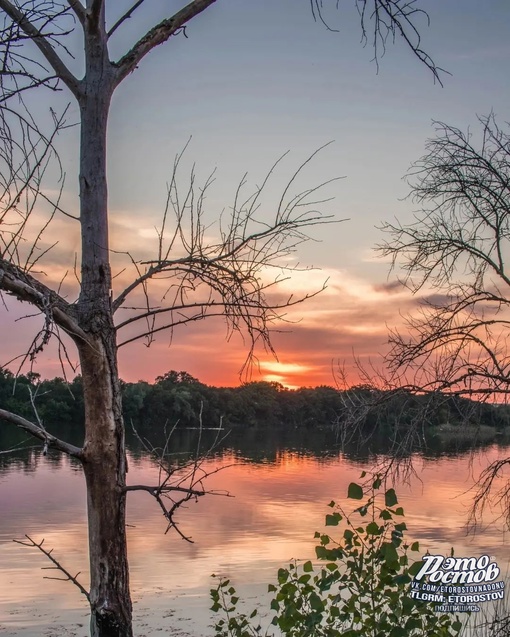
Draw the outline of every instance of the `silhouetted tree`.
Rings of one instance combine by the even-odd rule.
[[[414,293],[425,292],[420,313],[409,316],[404,331],[394,331],[390,337],[391,350],[386,358],[394,383],[400,383],[415,391],[428,393],[445,392],[458,396],[468,396],[506,401],[510,395],[510,272],[508,268],[510,249],[510,125],[499,126],[494,115],[479,118],[480,131],[463,131],[450,125],[436,121],[436,136],[427,142],[426,154],[414,164],[409,175],[412,199],[421,206],[412,223],[387,223],[382,228],[391,236],[381,248],[382,254],[392,258],[395,267],[401,268],[404,274],[403,281]],[[482,508],[493,487],[510,464],[509,458],[492,463],[481,475],[476,505]],[[497,496],[503,504],[510,523],[510,482],[504,480],[504,487],[499,486]]]

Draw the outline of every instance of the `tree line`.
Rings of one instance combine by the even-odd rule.
[[[121,382],[123,407],[126,421],[142,433],[156,435],[167,427],[188,428],[206,427],[241,428],[257,427],[314,429],[329,427],[348,429],[349,434],[376,434],[397,436],[415,428],[417,419],[421,419],[421,428],[427,430],[445,426],[489,426],[501,431],[510,426],[510,406],[483,402],[440,392],[430,395],[418,395],[409,391],[378,390],[364,384],[344,390],[325,385],[290,389],[277,382],[257,381],[243,383],[236,387],[217,387],[203,383],[185,371],[171,370],[150,383],[142,380],[135,383]],[[84,430],[84,409],[82,377],[77,375],[70,383],[59,377],[44,381],[36,372],[15,377],[8,369],[0,369],[0,404],[5,408],[33,421],[35,410],[42,423],[51,423],[53,427],[64,427],[75,443],[79,443]]]

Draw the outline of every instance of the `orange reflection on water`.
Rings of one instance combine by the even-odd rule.
[[[171,532],[165,536],[166,523],[154,500],[145,492],[130,492],[128,502],[128,534],[131,580],[135,599],[143,600],[135,608],[135,616],[145,625],[161,628],[174,626],[180,612],[183,622],[189,615],[192,635],[210,634],[207,592],[211,585],[211,573],[228,576],[258,596],[265,588],[261,585],[272,580],[278,567],[292,558],[308,559],[314,556],[314,531],[321,529],[328,502],[334,499],[349,510],[357,504],[345,500],[348,484],[358,480],[363,467],[342,457],[322,459],[285,451],[279,454],[274,463],[255,463],[226,453],[221,459],[208,461],[205,468],[228,467],[208,478],[207,489],[230,492],[233,497],[210,495],[189,503],[178,515],[181,530],[196,542],[189,544]],[[10,634],[31,637],[41,634],[41,627],[57,624],[84,625],[82,637],[86,634],[87,604],[70,584],[41,578],[49,573],[39,569],[47,565],[42,555],[13,543],[11,538],[22,538],[25,532],[55,551],[55,555],[73,572],[83,571],[80,580],[87,585],[87,539],[84,484],[81,472],[65,461],[56,466],[42,461],[34,473],[11,466],[0,475],[0,623]],[[415,461],[416,476],[409,483],[397,487],[400,501],[406,512],[409,539],[419,540],[423,552],[447,553],[453,545],[457,556],[488,553],[496,557],[505,573],[507,554],[497,525],[489,527],[474,537],[465,537],[465,525],[472,494],[467,491],[480,471],[491,461],[508,453],[494,446],[485,452],[478,452],[470,464],[468,456]],[[129,457],[129,482],[133,484],[157,484],[158,471],[148,460]]]

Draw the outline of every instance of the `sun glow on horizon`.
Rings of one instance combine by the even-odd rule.
[[[282,362],[275,360],[266,360],[259,363],[260,372],[263,380],[267,382],[276,382],[281,384],[287,388],[292,390],[297,389],[305,384],[303,381],[311,375],[313,376],[315,370],[314,366],[293,362]]]

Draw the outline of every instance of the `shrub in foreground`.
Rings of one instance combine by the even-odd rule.
[[[325,527],[339,527],[340,537],[337,541],[327,533],[316,533],[315,537],[319,542],[316,548],[317,564],[307,561],[302,564],[294,562],[278,570],[277,583],[269,585],[269,592],[273,593],[270,609],[274,614],[269,626],[264,629],[260,626],[258,609],[246,614],[238,610],[239,598],[229,580],[220,579],[219,584],[211,590],[212,610],[221,614],[215,625],[215,637],[269,637],[280,635],[287,637],[451,637],[459,635],[463,624],[456,615],[435,613],[433,604],[412,599],[409,595],[412,578],[421,565],[421,561],[411,559],[411,555],[418,556],[420,550],[418,542],[409,544],[404,538],[406,527],[403,510],[393,489],[381,492],[382,480],[376,476],[368,490],[355,483],[349,484],[348,497],[354,500],[363,500],[366,491],[367,499],[349,515],[334,502],[330,502],[331,511],[326,516]]]

